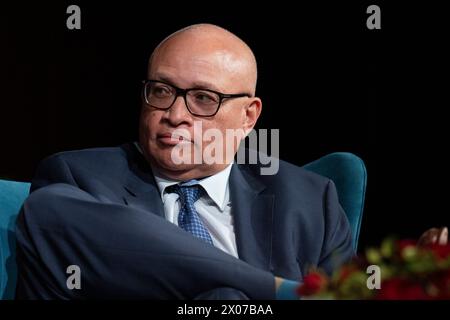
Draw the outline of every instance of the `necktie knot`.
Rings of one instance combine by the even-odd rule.
[[[199,184],[197,180],[191,180],[186,182],[170,186],[167,191],[177,193],[181,203],[178,219],[178,225],[183,229],[189,232],[195,236],[210,244],[213,244],[211,236],[202,221],[196,210],[194,203],[201,197],[203,189]]]
[[[194,180],[190,180],[190,181],[183,183],[174,185],[169,187],[168,191],[177,193],[179,195],[182,206],[186,205],[192,205],[201,197],[203,188],[198,184],[198,181]]]

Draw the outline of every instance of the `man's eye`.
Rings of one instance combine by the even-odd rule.
[[[167,97],[172,95],[170,88],[162,86],[152,87],[152,94],[156,96],[157,97]]]
[[[206,104],[218,103],[218,98],[211,94],[202,92],[199,92],[195,94],[195,101],[199,103]]]

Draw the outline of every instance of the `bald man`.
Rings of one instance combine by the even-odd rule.
[[[261,175],[261,164],[239,164],[233,160],[242,140],[251,132],[262,110],[261,100],[255,96],[257,76],[256,60],[250,48],[235,35],[217,26],[203,24],[188,27],[173,34],[161,42],[150,57],[147,78],[144,82],[138,143],[130,143],[114,148],[101,148],[59,153],[42,161],[32,182],[31,192],[18,218],[17,235],[17,255],[19,270],[17,297],[25,299],[78,299],[101,298],[192,299],[275,299],[290,281],[300,281],[310,267],[316,266],[330,272],[353,256],[349,225],[339,203],[333,182],[281,160],[275,175]],[[222,145],[207,136],[207,132],[226,136],[227,131],[235,133]]]

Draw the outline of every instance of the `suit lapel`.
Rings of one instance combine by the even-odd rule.
[[[162,217],[164,217],[164,209],[159,191],[150,167],[147,163],[145,159],[136,148],[134,145],[130,144],[125,149],[129,158],[129,162],[131,173],[127,177],[124,186],[124,193],[123,200],[125,204],[131,207],[149,211]]]
[[[242,169],[234,163],[230,175],[230,194],[235,228],[236,240],[239,258],[254,266],[267,270],[271,270],[272,242],[272,228],[274,195],[265,192],[265,186],[250,173]],[[135,146],[130,144],[124,147],[129,159],[131,173],[127,177],[124,186],[124,193],[123,200],[126,205],[144,210],[165,217],[164,209],[159,191],[150,167]]]
[[[271,270],[272,240],[272,225],[274,194],[264,194],[265,186],[251,175],[240,169],[237,165],[233,165],[230,177],[230,192],[235,228],[236,240],[239,258],[257,267],[267,270]]]

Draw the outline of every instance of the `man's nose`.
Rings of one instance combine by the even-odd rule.
[[[185,99],[181,95],[176,98],[176,99],[171,107],[166,111],[165,116],[170,123],[174,126],[177,126],[184,122],[188,122],[189,124],[192,120],[192,117],[186,106],[185,101]]]

